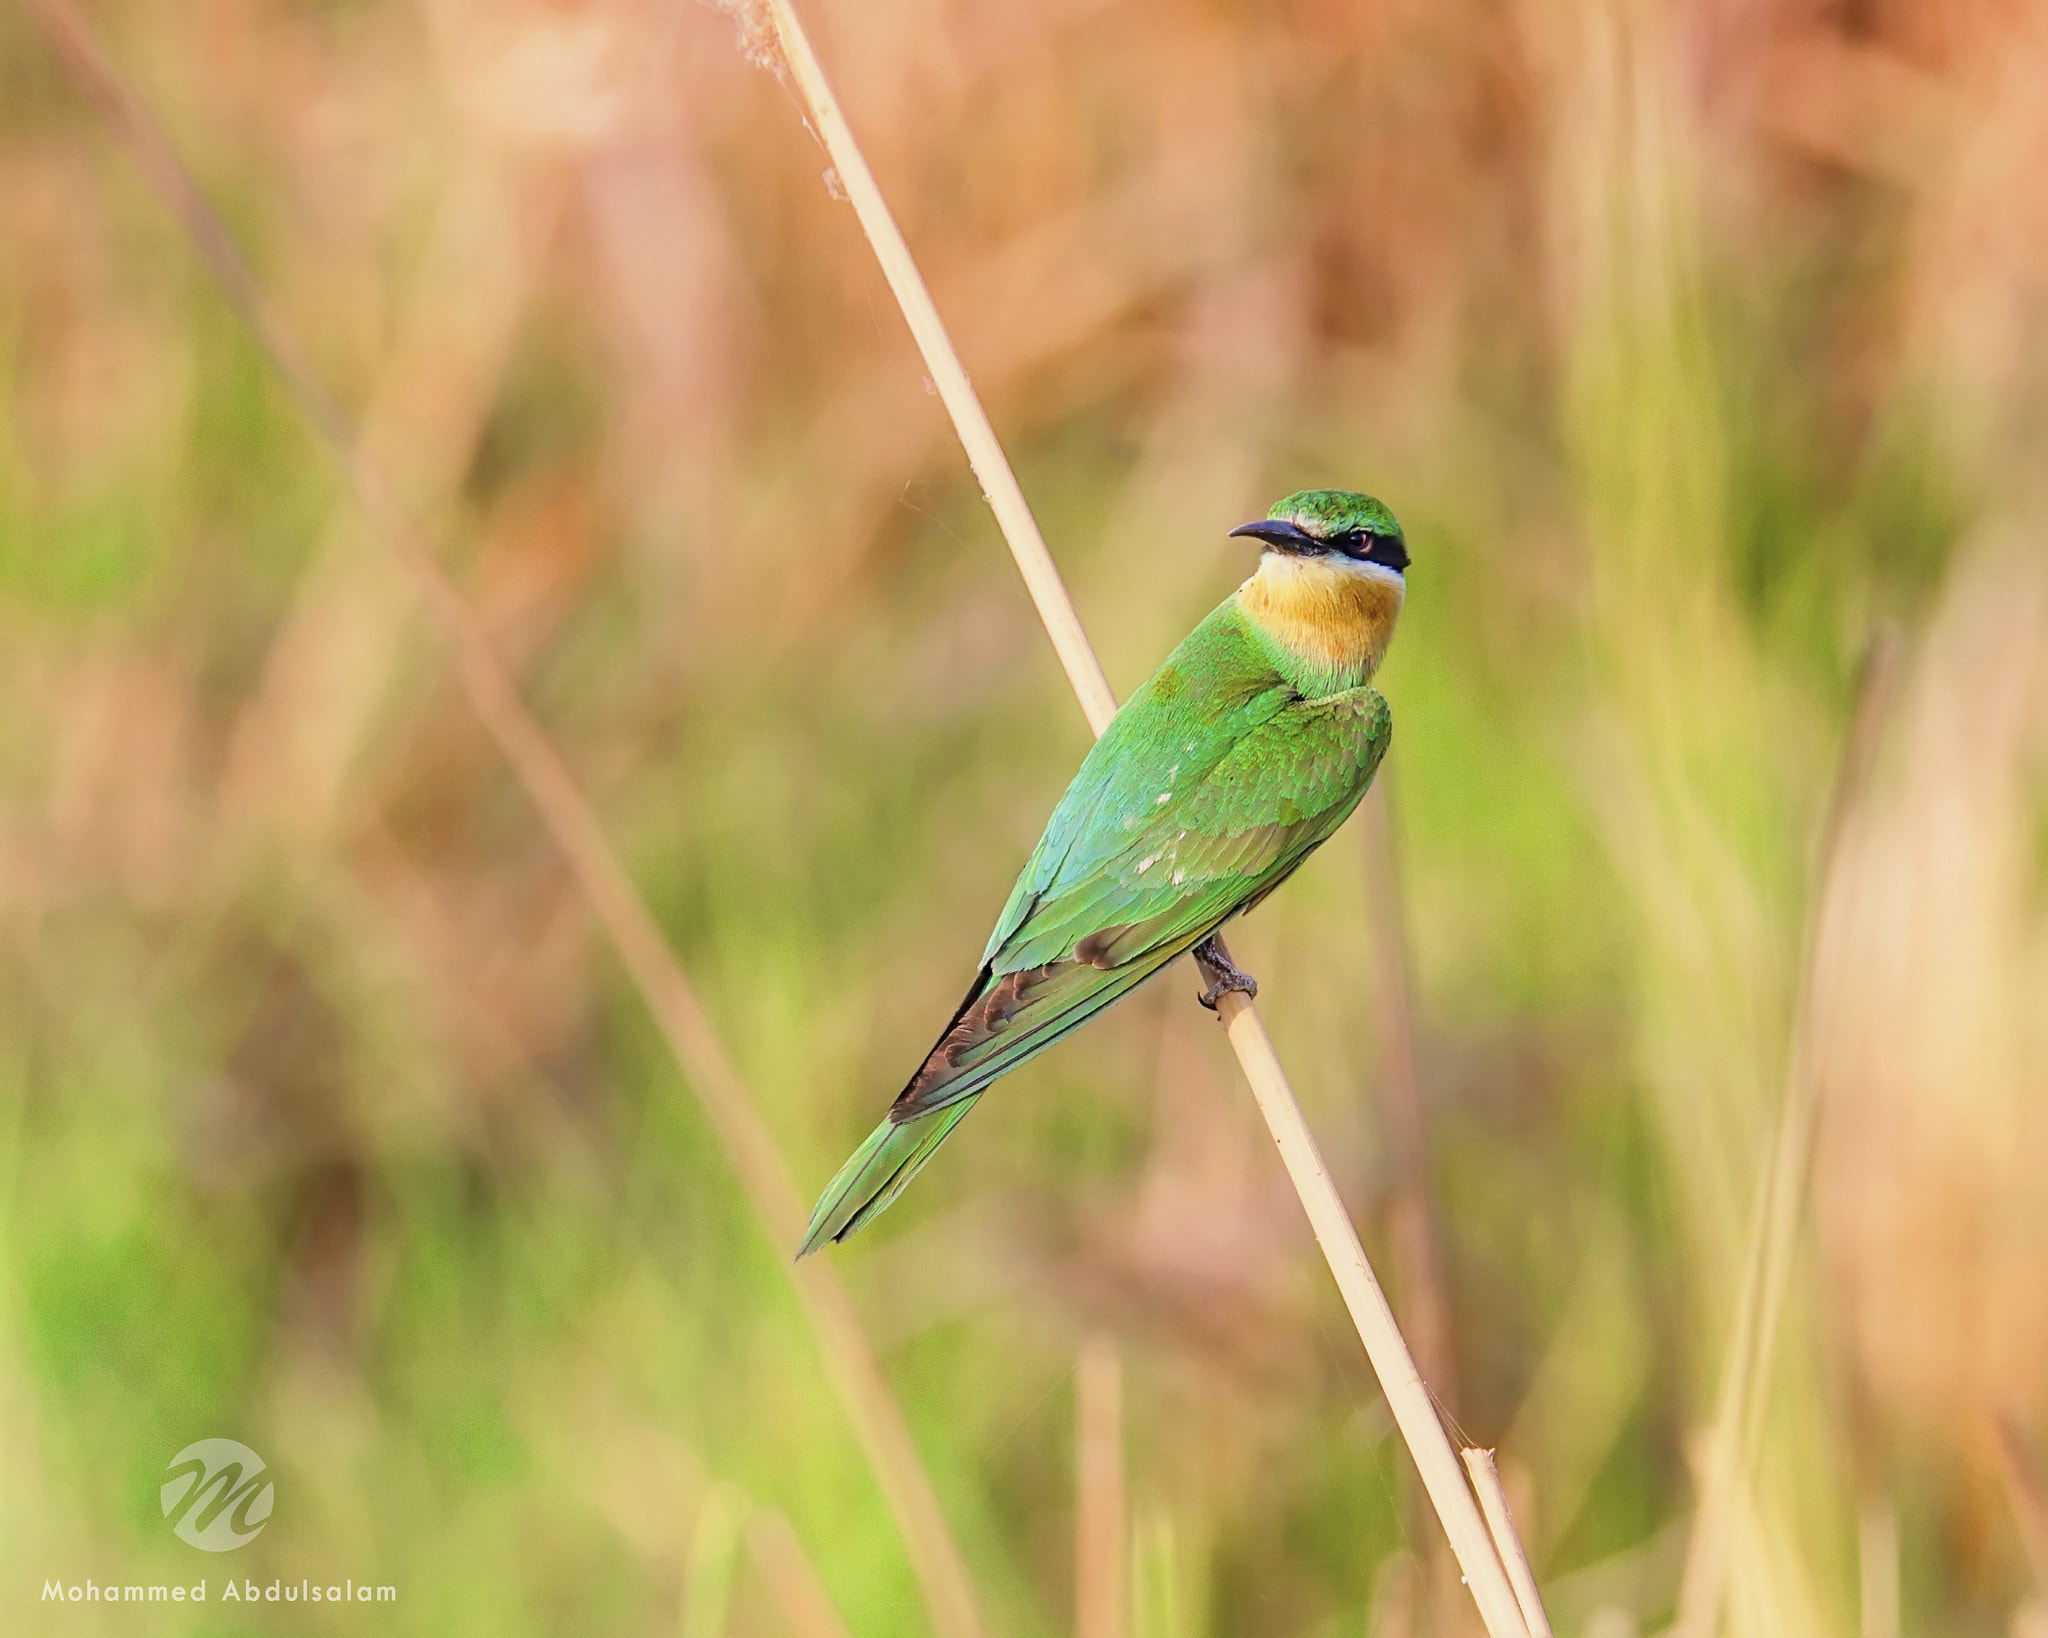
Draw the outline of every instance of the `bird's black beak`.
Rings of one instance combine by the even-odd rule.
[[[1274,519],[1264,519],[1245,524],[1229,532],[1232,537],[1243,536],[1253,537],[1278,550],[1295,555],[1309,555],[1320,554],[1328,549],[1326,545],[1290,522]]]

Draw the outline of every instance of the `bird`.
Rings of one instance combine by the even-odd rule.
[[[1403,532],[1386,505],[1364,493],[1320,488],[1287,495],[1263,518],[1229,531],[1262,544],[1255,572],[1199,624],[1121,708],[1085,758],[1017,879],[963,1000],[884,1118],[827,1185],[810,1218],[797,1258],[856,1232],[892,1203],[994,1081],[1073,1032],[1191,950],[1214,978],[1199,1000],[1213,1011],[1228,992],[1257,995],[1257,981],[1233,965],[1216,941],[1221,926],[1265,900],[1354,811],[1391,741],[1391,710],[1371,682],[1387,650],[1404,598],[1409,557]]]

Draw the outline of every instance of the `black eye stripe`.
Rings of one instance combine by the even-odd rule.
[[[1369,562],[1402,571],[1407,567],[1409,559],[1401,536],[1376,534],[1361,528],[1332,536],[1324,543],[1327,549],[1337,552],[1355,561]]]
[[[1410,561],[1399,529],[1383,532],[1366,526],[1323,535],[1285,518],[1258,520],[1230,532],[1234,536],[1250,536],[1265,542],[1269,550],[1296,557],[1339,555],[1352,561],[1370,563],[1404,573]]]

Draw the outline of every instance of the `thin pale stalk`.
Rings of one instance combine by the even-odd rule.
[[[1439,1402],[1455,1416],[1457,1397],[1450,1329],[1450,1307],[1444,1287],[1428,1161],[1428,1127],[1417,1066],[1412,975],[1399,863],[1392,826],[1391,762],[1383,764],[1361,807],[1369,917],[1373,930],[1376,1011],[1381,1050],[1380,1098],[1397,1178],[1389,1217],[1401,1320],[1419,1366]]]
[[[1899,1521],[1896,1507],[1888,1492],[1866,1496],[1858,1512],[1858,1559],[1860,1638],[1901,1638],[1899,1563]]]
[[[1075,1638],[1123,1638],[1128,1600],[1126,1576],[1128,1556],[1123,1455],[1122,1370],[1118,1348],[1110,1338],[1093,1335],[1082,1345],[1076,1371],[1076,1519]]]
[[[1742,1445],[1745,1461],[1752,1460],[1761,1436],[1764,1394],[1791,1275],[1797,1232],[1819,1122],[1821,1086],[1825,1085],[1828,1038],[1817,1015],[1819,1000],[1829,990],[1818,947],[1820,911],[1827,893],[1845,891],[1849,885],[1836,880],[1842,837],[1863,796],[1889,709],[1899,645],[1897,632],[1887,624],[1874,635],[1863,663],[1856,705],[1825,820],[1820,855],[1822,892],[1811,919],[1790,1057],[1792,1072],[1772,1179],[1773,1204],[1763,1266],[1756,1362]]]
[[[1552,1638],[1552,1632],[1530,1564],[1513,1522],[1505,1491],[1497,1468],[1494,1450],[1467,1447],[1462,1454],[1495,1544],[1503,1560],[1523,1616],[1533,1638]]]
[[[718,1136],[769,1239],[784,1252],[799,1243],[808,1213],[778,1150],[666,938],[613,851],[594,811],[496,655],[483,626],[360,447],[346,416],[255,279],[220,218],[151,114],[128,90],[67,0],[27,0],[69,74],[114,127],[171,215],[183,228],[337,464],[379,541],[402,563],[435,627],[452,652],[461,685],[472,707],[519,780],[612,942]],[[899,1528],[937,1630],[949,1638],[980,1638],[982,1628],[971,1582],[911,1436],[839,1278],[824,1259],[810,1259],[789,1269],[830,1375]]]
[[[848,124],[797,15],[787,0],[767,0],[767,8],[785,63],[911,331],[987,501],[1011,549],[1048,634],[1094,732],[1099,736],[1116,713],[1117,702],[1026,500],[905,241]]]
[[[734,1563],[743,1528],[746,1502],[735,1487],[725,1483],[714,1483],[699,1504],[697,1521],[685,1560],[679,1638],[723,1638],[731,1599]]]
[[[1731,1526],[1740,1493],[1739,1439],[1755,1350],[1753,1341],[1768,1240],[1768,1216],[1774,1196],[1768,1160],[1759,1177],[1731,1336],[1716,1399],[1714,1415],[1705,1434],[1691,1445],[1697,1500],[1683,1568],[1672,1638],[1708,1638],[1718,1615]]]
[[[1748,1474],[1760,1436],[1771,1362],[1789,1281],[1819,1117],[1827,1042],[1815,1013],[1826,987],[1819,969],[1821,912],[1831,894],[1848,891],[1848,884],[1836,880],[1842,837],[1863,796],[1888,711],[1900,641],[1888,625],[1874,634],[1863,665],[1856,707],[1835,775],[1820,841],[1815,880],[1820,884],[1808,915],[1783,1104],[1755,1208],[1728,1351],[1698,1477],[1700,1496],[1688,1550],[1674,1630],[1688,1638],[1706,1638],[1718,1622],[1735,1510],[1747,1489]]]
[[[774,1509],[756,1507],[749,1513],[745,1529],[746,1547],[756,1573],[770,1593],[786,1625],[795,1638],[851,1638],[848,1628],[786,1518]]]
[[[1281,1066],[1257,1008],[1239,992],[1228,992],[1218,1001],[1218,1011],[1379,1380],[1489,1633],[1497,1638],[1528,1634],[1504,1566],[1439,1420],[1428,1389],[1414,1363]]]
[[[1393,757],[1390,752],[1361,805],[1360,824],[1365,859],[1367,907],[1373,945],[1373,998],[1379,1049],[1378,1098],[1395,1173],[1387,1213],[1387,1232],[1393,1262],[1398,1318],[1435,1401],[1452,1418],[1459,1401],[1450,1332],[1450,1308],[1443,1284],[1428,1163],[1428,1124],[1420,1090],[1414,1029],[1412,967],[1406,932],[1405,905],[1392,822]],[[1440,1543],[1434,1548],[1419,1547],[1428,1581],[1445,1580]],[[1410,1490],[1405,1503],[1421,1530],[1420,1500]]]
[[[1390,1404],[1492,1638],[1527,1638],[1511,1586],[1419,1373],[1332,1182],[1254,1006],[1234,991],[1218,1005],[1229,1036]],[[1115,714],[1116,701],[1024,497],[920,274],[789,0],[767,0],[766,8],[786,65],[910,328],[1091,727],[1099,737]]]
[[[1997,1418],[1998,1447],[2017,1528],[2031,1565],[2039,1594],[2048,1600],[2048,1472],[2044,1472],[2035,1444],[2015,1415],[2008,1411]]]

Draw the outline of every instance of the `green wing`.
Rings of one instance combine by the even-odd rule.
[[[1085,758],[1020,875],[984,952],[984,966],[997,965],[1006,946],[1041,903],[1121,853],[1134,831],[1154,824],[1161,808],[1198,789],[1232,748],[1298,698],[1280,677],[1231,598],[1200,623],[1121,710]]]
[[[1011,915],[954,1021],[892,1111],[899,1120],[969,1097],[1086,1021],[1275,887],[1348,817],[1367,787],[1391,735],[1385,699],[1368,687],[1311,701],[1294,698],[1222,752],[1199,778],[1176,788],[1161,781],[1093,807],[1087,826]]]

